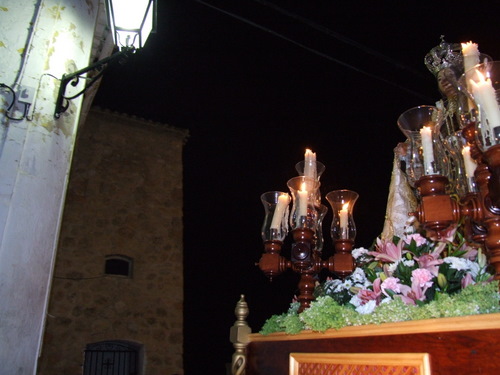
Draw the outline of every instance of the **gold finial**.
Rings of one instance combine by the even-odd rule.
[[[245,375],[246,359],[246,347],[249,340],[248,335],[252,332],[245,319],[249,315],[249,310],[243,294],[242,294],[239,301],[236,303],[235,314],[237,319],[230,330],[230,340],[233,344],[235,351],[232,357],[232,362],[231,371],[232,375]]]

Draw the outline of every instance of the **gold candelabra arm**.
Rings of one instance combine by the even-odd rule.
[[[243,294],[240,298],[236,305],[235,312],[237,319],[230,330],[230,340],[234,347],[235,351],[232,357],[231,372],[232,375],[245,375],[246,359],[246,350],[249,340],[249,334],[251,333],[251,329],[248,325],[246,321],[249,311],[249,310]]]

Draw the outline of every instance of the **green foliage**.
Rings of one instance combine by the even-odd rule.
[[[289,309],[286,313],[279,315],[274,315],[265,322],[260,332],[260,333],[265,335],[270,333],[277,332],[284,332],[288,334],[296,334],[305,329],[304,325],[300,319],[298,313],[299,303],[295,302],[290,305]]]
[[[341,305],[329,296],[321,297],[316,301],[311,304],[311,307],[300,314],[300,318],[301,320],[307,328],[315,331],[324,331],[331,328],[339,329],[346,326],[346,322],[350,322],[357,314],[349,305]]]
[[[379,324],[393,322],[474,315],[500,312],[500,295],[498,291],[499,285],[497,281],[485,283],[479,283],[472,285],[452,295],[444,293],[436,293],[433,300],[426,304],[419,305],[407,305],[399,298],[380,304],[371,314],[361,314],[357,312],[349,305],[341,305],[329,296],[320,297],[312,303],[310,307],[298,315],[297,310],[297,303],[293,304],[287,313],[273,316],[267,320],[260,332],[265,335],[276,332],[285,332],[289,334],[296,334],[305,329],[322,332],[331,329],[339,329],[343,327],[371,324]]]
[[[276,332],[284,332],[288,334],[297,334],[301,331],[305,329],[304,325],[300,319],[298,313],[285,313],[280,315],[274,315],[266,321],[260,332],[260,333],[265,335]]]

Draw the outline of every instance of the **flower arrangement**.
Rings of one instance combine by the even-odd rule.
[[[298,302],[292,302],[289,310],[284,314],[274,316],[267,320],[261,331],[262,335],[282,331],[293,334],[305,329],[320,331],[332,328],[341,328],[345,326],[468,315],[500,312],[499,301],[498,282],[493,281],[485,254],[469,245],[457,228],[452,228],[441,238],[432,240],[417,233],[406,235],[402,238],[395,237],[391,241],[377,238],[370,250],[362,248],[354,249],[352,253],[357,265],[353,273],[343,280],[329,278],[315,287],[316,299],[309,308],[298,314]]]

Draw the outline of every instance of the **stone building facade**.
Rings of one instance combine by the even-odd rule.
[[[92,108],[78,136],[67,194],[60,236],[43,345],[38,370],[38,375],[82,374],[95,375],[99,374],[136,375],[154,374],[171,375],[183,373],[183,220],[182,150],[188,135],[185,130]]]

